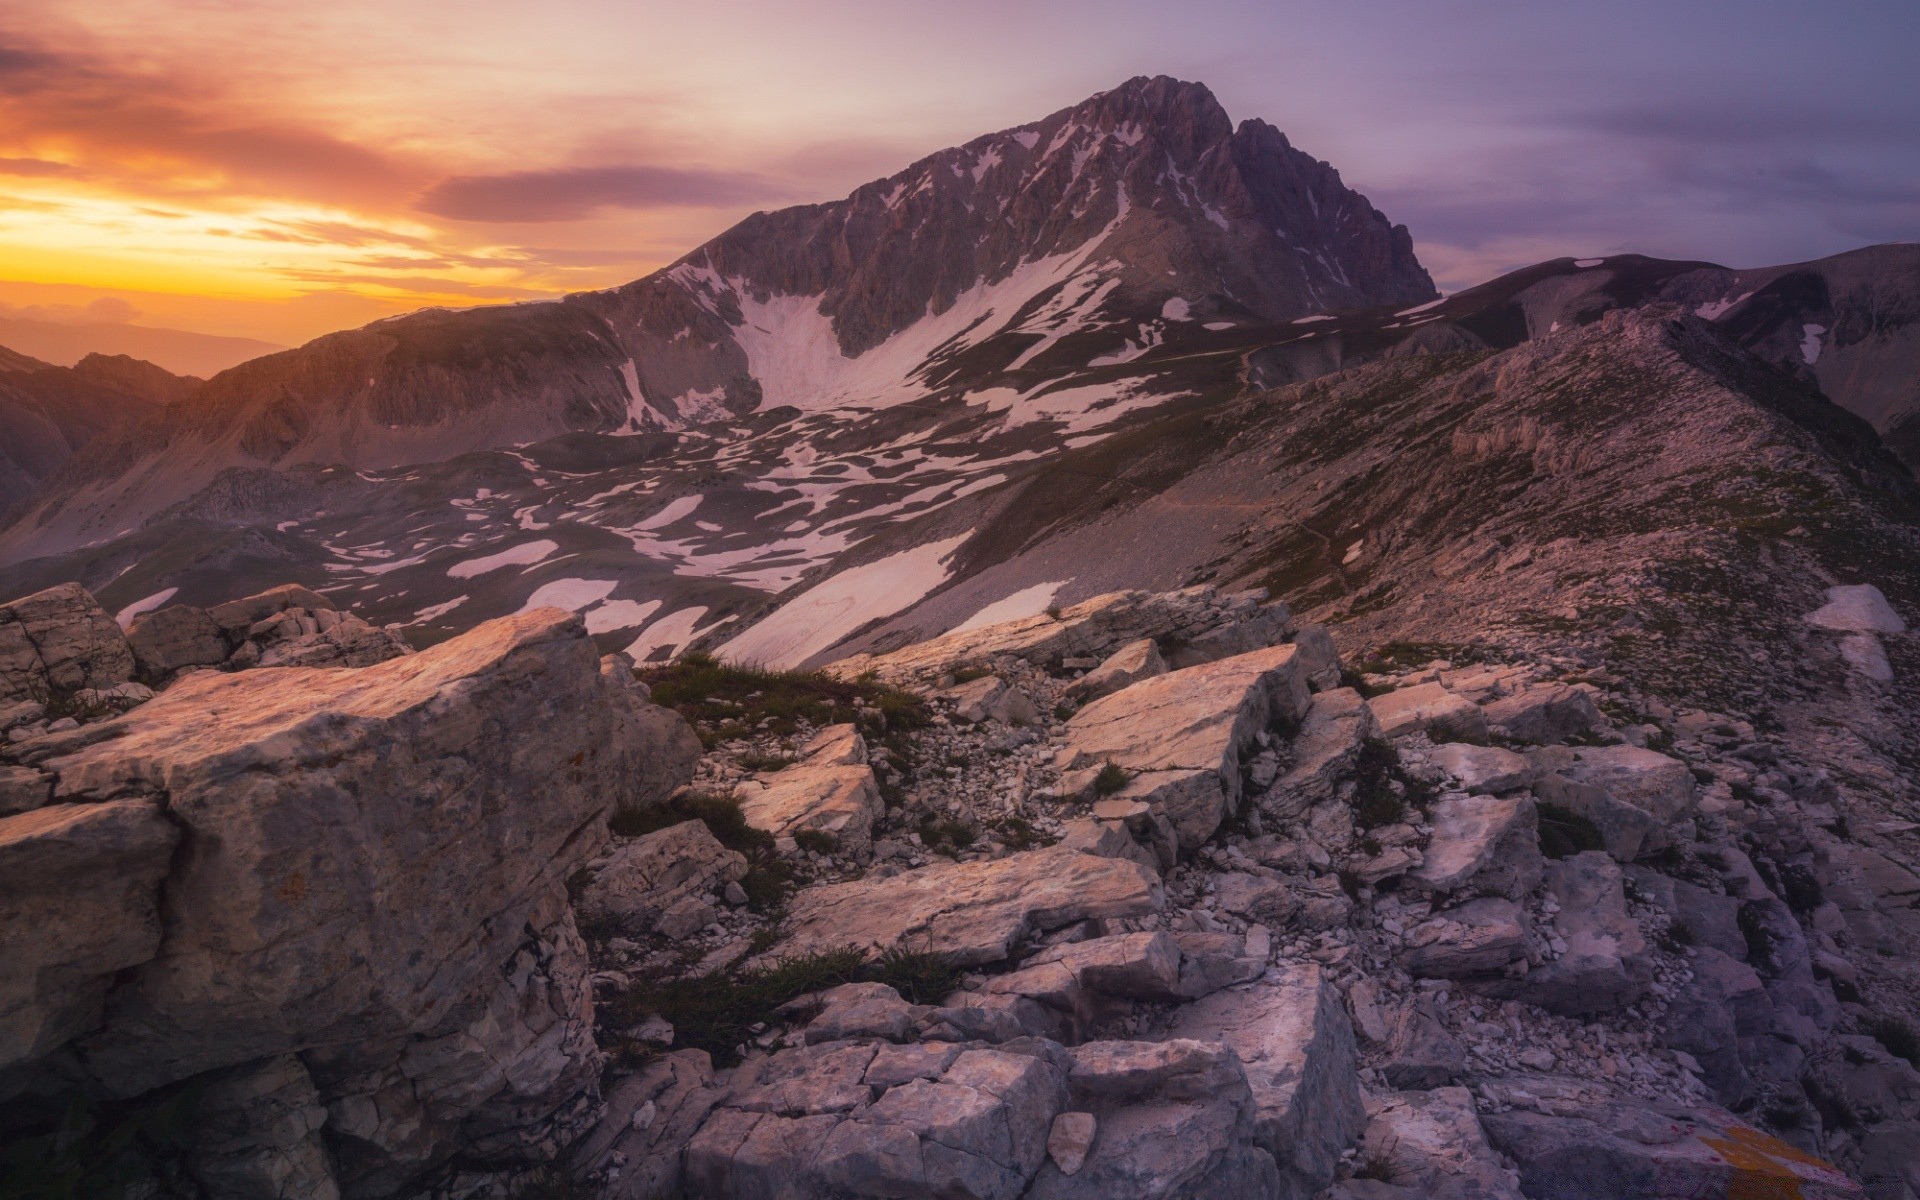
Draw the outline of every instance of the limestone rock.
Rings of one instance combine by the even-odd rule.
[[[48,694],[66,694],[82,688],[106,688],[131,680],[135,671],[134,657],[120,628],[85,589],[70,582],[0,605],[0,701],[45,700]]]
[[[395,630],[376,627],[351,614],[343,614],[336,623],[310,633],[305,631],[264,646],[255,665],[263,667],[288,666],[317,667],[363,667],[411,653],[412,649]]]
[[[1466,1072],[1467,1064],[1466,1050],[1449,1034],[1439,1020],[1417,1003],[1403,1009],[1389,1037],[1389,1058],[1381,1067],[1381,1075],[1391,1087],[1406,1090],[1422,1090],[1442,1087]]]
[[[1140,864],[1053,847],[994,860],[933,865],[886,879],[872,878],[802,890],[791,903],[782,952],[797,955],[844,945],[883,949],[897,946],[938,953],[957,964],[969,965],[1003,961],[1018,938],[1088,919],[1136,916],[1159,910],[1165,901],[1158,877]]]
[[[1260,982],[1223,990],[1174,1012],[1168,1035],[1228,1047],[1243,1063],[1253,1102],[1256,1142],[1274,1157],[1287,1189],[1277,1194],[1307,1196],[1329,1185],[1340,1155],[1364,1125],[1353,1031],[1339,994],[1318,966],[1294,966],[1272,972]]]
[[[291,609],[318,610],[332,610],[336,607],[330,599],[299,585],[286,584],[252,595],[218,605],[206,611],[209,618],[233,641],[237,642],[256,624]]]
[[[126,636],[141,676],[157,683],[170,679],[177,671],[196,666],[216,667],[226,660],[232,649],[218,624],[202,609],[184,605],[172,605],[135,619]]]
[[[1310,624],[1299,627],[1291,639],[1300,652],[1302,669],[1314,691],[1331,690],[1338,687],[1341,677],[1341,664],[1331,634],[1324,625]]]
[[[1215,878],[1216,903],[1220,909],[1245,918],[1252,922],[1273,926],[1283,925],[1298,905],[1289,886],[1279,880],[1243,872],[1227,872]]]
[[[681,1152],[725,1092],[714,1086],[714,1072],[705,1051],[685,1050],[653,1056],[637,1073],[615,1083],[609,1094],[604,1115],[589,1136],[574,1151],[573,1160],[583,1172],[604,1172],[618,1158],[621,1164],[617,1179],[601,1191],[606,1200],[651,1200],[682,1192]],[[651,1109],[651,1120],[637,1119]]]
[[[50,802],[53,782],[52,778],[39,770],[29,767],[0,765],[0,817],[8,817],[44,806]]]
[[[1806,1200],[1864,1200],[1864,1193],[1840,1171],[1711,1107],[1687,1108],[1665,1102],[1615,1099],[1553,1081],[1520,1076],[1492,1089],[1501,1098],[1512,1096],[1533,1107],[1486,1114],[1480,1118],[1490,1143],[1518,1164],[1522,1192],[1535,1200],[1590,1200],[1592,1196],[1702,1197],[1732,1200],[1749,1195],[1799,1196]]]
[[[1617,800],[1643,810],[1662,822],[1670,821],[1688,810],[1694,801],[1694,780],[1685,762],[1654,751],[1628,745],[1575,748],[1573,765],[1565,772],[1572,780],[1601,788]]]
[[[1562,684],[1539,684],[1524,689],[1510,696],[1489,702],[1484,708],[1485,720],[1496,732],[1515,741],[1543,744],[1563,741],[1604,721],[1603,715],[1585,690]]]
[[[1368,1122],[1358,1150],[1362,1161],[1379,1159],[1391,1164],[1396,1196],[1446,1198],[1450,1200],[1522,1200],[1522,1193],[1487,1141],[1470,1092],[1464,1087],[1442,1087],[1386,1094],[1371,1102]]]
[[[1826,591],[1827,603],[1804,618],[1809,625],[1837,632],[1865,634],[1900,634],[1906,631],[1906,623],[1893,609],[1882,592],[1871,584],[1831,586]]]
[[[1154,677],[1088,705],[1070,720],[1058,765],[1069,768],[1112,762],[1137,774],[1120,795],[1160,805],[1174,826],[1183,850],[1202,844],[1238,806],[1241,788],[1241,754],[1255,742],[1255,734],[1280,722],[1294,722],[1307,710],[1308,694],[1292,646],[1278,646]]]
[[[201,1187],[214,1197],[311,1197],[315,1200],[336,1200],[341,1195],[319,1133],[328,1116],[306,1067],[295,1054],[283,1054],[222,1073],[204,1088],[194,1115],[192,1144],[188,1152],[189,1170]]]
[[[991,720],[1010,725],[1028,726],[1039,719],[1039,711],[1030,696],[996,676],[986,676],[947,689],[936,694],[954,704],[956,716],[970,724]]]
[[[155,804],[139,800],[119,800],[95,804],[54,804],[0,820],[0,960],[8,965],[0,974],[0,1084],[6,1069],[27,1063],[99,1025],[106,995],[119,972],[150,960],[160,944],[159,883],[166,873],[180,834]]]
[[[1312,698],[1293,742],[1294,761],[1262,797],[1262,811],[1280,820],[1291,820],[1315,805],[1334,799],[1340,780],[1351,772],[1368,739],[1377,735],[1378,729],[1371,706],[1355,689],[1321,691]]]
[[[620,846],[597,868],[577,899],[579,909],[585,915],[618,917],[644,927],[654,926],[667,911],[688,898],[710,898],[714,892],[745,876],[749,867],[744,856],[723,846],[700,820],[690,820],[659,830]]]
[[[1139,681],[1167,673],[1168,667],[1154,640],[1146,638],[1128,644],[1112,654],[1095,669],[1069,686],[1067,694],[1077,700],[1088,701],[1119,691]]]
[[[778,837],[789,837],[804,829],[831,835],[841,849],[862,857],[870,853],[872,824],[885,810],[872,769],[865,763],[865,749],[851,727],[822,734],[821,750],[776,772],[759,774],[734,792],[748,824]],[[854,755],[854,762],[831,761]],[[850,735],[854,743],[843,745]]]
[[[1550,804],[1589,821],[1599,834],[1603,848],[1618,861],[1629,862],[1666,846],[1669,842],[1664,821],[1644,809],[1616,798],[1604,788],[1551,773],[1555,766],[1565,767],[1573,762],[1570,751],[1556,747],[1530,756],[1542,767],[1532,788],[1540,804]]]
[[[1539,846],[1535,805],[1530,796],[1497,797],[1484,795],[1440,802],[1432,807],[1433,832],[1420,865],[1409,873],[1409,882],[1416,888],[1442,894],[1503,896],[1519,900],[1539,885],[1545,866]]]
[[[1028,967],[1055,963],[1069,971],[1080,986],[1089,991],[1109,996],[1150,1000],[1174,999],[1179,978],[1181,954],[1178,944],[1167,933],[1146,932],[1103,937],[1047,948],[1027,961]]]
[[[1498,794],[1527,788],[1533,780],[1533,767],[1524,756],[1496,747],[1447,742],[1434,748],[1429,757],[1433,764],[1457,781],[1461,788],[1470,792]]]
[[[1401,688],[1368,700],[1383,737],[1392,738],[1415,732],[1426,732],[1436,740],[1446,739],[1474,743],[1486,741],[1487,720],[1479,706],[1450,692],[1437,681]]]
[[[1026,1194],[1026,1200],[1113,1200],[1120,1197],[1164,1197],[1170,1200],[1266,1200],[1285,1195],[1273,1157],[1254,1140],[1252,1100],[1245,1073],[1232,1050],[1222,1045],[1181,1039],[1158,1043],[1094,1042],[1073,1050],[1067,1105],[1096,1116],[1097,1125],[1091,1151],[1081,1169],[1070,1177],[1051,1161],[1042,1165]]]
[[[601,659],[600,671],[614,717],[621,730],[616,741],[629,755],[624,770],[629,782],[616,797],[615,813],[638,813],[665,802],[672,794],[692,779],[704,749],[690,723],[677,712],[651,702],[651,694],[622,657],[610,655]]]
[[[1527,973],[1523,978],[1494,985],[1495,994],[1517,997],[1559,1014],[1580,1015],[1611,1011],[1637,1000],[1653,981],[1650,948],[1626,906],[1621,868],[1604,852],[1590,851],[1555,862],[1547,871],[1546,884],[1562,904],[1553,924],[1567,947],[1563,955]]]
[[[1082,1168],[1092,1147],[1097,1128],[1097,1120],[1091,1113],[1075,1112],[1064,1112],[1055,1116],[1049,1132],[1047,1147],[1049,1158],[1063,1176],[1072,1176]]]
[[[1512,900],[1490,897],[1473,900],[1438,914],[1409,931],[1405,966],[1414,975],[1441,978],[1460,978],[1499,971],[1526,958],[1531,939],[1521,912]]]
[[[206,1071],[299,1052],[351,1151],[335,1159],[343,1190],[372,1195],[395,1191],[456,1150],[511,1159],[548,1136],[550,1122],[589,1115],[570,1107],[598,1072],[584,947],[573,929],[564,883],[605,841],[605,820],[641,751],[613,715],[628,698],[608,691],[593,644],[576,616],[544,610],[486,624],[429,651],[354,670],[293,668],[191,674],[126,717],[40,739],[39,766],[56,777],[54,795],[102,812],[163,791],[182,842],[167,878],[168,922],[156,955],[116,976],[103,1027],[86,1040],[86,1066],[121,1096]],[[500,730],[539,730],[539,737],[500,737]]]

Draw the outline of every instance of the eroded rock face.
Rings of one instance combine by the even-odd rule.
[[[1134,916],[1157,910],[1164,901],[1158,877],[1137,863],[1055,848],[998,860],[934,865],[889,878],[872,878],[808,889],[793,900],[782,951],[795,955],[842,945],[883,948],[898,946],[938,953],[956,963],[968,965],[1003,961],[1017,938],[1086,919]]]
[[[180,833],[154,804],[137,799],[94,804],[56,804],[0,820],[0,957],[8,966],[0,975],[0,1094],[5,1094],[6,1069],[31,1062],[99,1024],[107,992],[118,972],[151,959],[161,940],[158,883],[165,874]]]
[[[0,822],[11,861],[0,876],[10,960],[42,962],[29,991],[6,1004],[7,1062],[18,1064],[80,1035],[87,1072],[100,1088],[123,1097],[202,1073],[274,1062],[298,1052],[327,1116],[320,1129],[347,1195],[387,1196],[454,1152],[502,1162],[557,1148],[555,1122],[582,1121],[600,1059],[592,1040],[586,957],[567,906],[566,878],[604,843],[606,817],[648,754],[628,720],[641,696],[606,674],[577,617],[549,608],[490,623],[429,651],[354,670],[299,668],[194,673],[125,717],[40,738],[29,746],[34,767],[52,777],[53,804]],[[275,1137],[311,1121],[311,1104],[273,1101]],[[239,1124],[264,1122],[258,1103],[235,1094]],[[213,1155],[240,1173],[282,1170],[232,1160],[233,1146]],[[168,915],[163,936],[155,908],[164,875]],[[304,1085],[291,1079],[260,1091],[292,1095]]]
[[[689,897],[710,897],[716,890],[743,877],[749,868],[744,856],[721,845],[703,822],[691,820],[658,830],[619,847],[597,867],[576,901],[583,916],[617,916],[650,928],[673,907]]]

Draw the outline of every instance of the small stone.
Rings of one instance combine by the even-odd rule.
[[[727,883],[723,893],[726,903],[734,907],[741,907],[748,903],[749,898],[743,887],[736,881]]]
[[[1097,1131],[1097,1122],[1094,1114],[1083,1112],[1063,1112],[1055,1117],[1048,1136],[1047,1149],[1053,1162],[1063,1175],[1072,1176],[1083,1167],[1090,1151]]]
[[[634,1111],[631,1122],[631,1128],[637,1131],[648,1129],[657,1117],[657,1108],[654,1101],[649,1100]]]

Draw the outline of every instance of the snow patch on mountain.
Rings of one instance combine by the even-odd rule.
[[[799,595],[720,648],[719,655],[731,661],[756,664],[775,669],[791,669],[822,652],[869,622],[890,616],[921,600],[950,577],[945,561],[973,534],[969,532],[920,546],[882,559],[845,570]]]

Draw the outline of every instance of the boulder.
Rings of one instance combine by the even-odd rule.
[[[1174,1012],[1168,1027],[1169,1036],[1227,1048],[1242,1061],[1253,1104],[1255,1142],[1274,1157],[1284,1184],[1276,1195],[1307,1198],[1330,1184],[1340,1156],[1364,1125],[1353,1030],[1339,993],[1318,966],[1292,966],[1272,971],[1261,981],[1216,992]]]
[[[1540,884],[1545,865],[1539,845],[1535,804],[1530,796],[1497,797],[1484,795],[1439,802],[1433,806],[1431,817],[1433,832],[1420,864],[1407,874],[1410,885],[1421,890],[1446,895],[1496,895],[1519,900]]]
[[[700,820],[691,820],[661,829],[618,847],[602,864],[596,866],[575,901],[583,916],[611,917],[643,927],[654,927],[671,908],[687,899],[710,899],[715,892],[744,877],[749,867],[744,856],[723,846]]]
[[[166,681],[179,671],[193,667],[214,667],[223,663],[232,650],[220,628],[204,610],[186,605],[173,605],[136,618],[126,635],[141,676],[157,684]]]
[[[1405,969],[1417,976],[1440,978],[1461,978],[1497,972],[1526,960],[1532,942],[1523,915],[1513,900],[1491,897],[1473,900],[1435,915],[1406,933]]]
[[[1465,1073],[1467,1065],[1466,1049],[1449,1034],[1442,1023],[1421,1004],[1411,1004],[1402,1010],[1388,1037],[1388,1058],[1380,1067],[1381,1074],[1390,1087],[1406,1090],[1422,1090],[1442,1087]]]
[[[0,817],[7,817],[42,807],[50,802],[53,782],[51,777],[32,767],[0,765]]]
[[[1534,772],[1531,763],[1523,756],[1501,748],[1460,743],[1447,743],[1434,748],[1429,757],[1431,762],[1469,792],[1498,794],[1527,788],[1532,783]]]
[[[1302,669],[1313,689],[1317,691],[1331,690],[1339,686],[1342,672],[1339,657],[1330,632],[1324,625],[1310,624],[1299,627],[1291,639],[1300,652]]]
[[[782,838],[807,829],[832,836],[839,848],[862,858],[870,853],[872,824],[886,811],[872,769],[867,765],[865,745],[849,725],[824,731],[809,748],[809,756],[776,772],[758,774],[734,791],[747,824]]]
[[[1658,752],[1629,745],[1575,748],[1573,764],[1563,773],[1574,781],[1602,789],[1616,800],[1642,810],[1664,823],[1681,815],[1693,805],[1694,779],[1686,763]]]
[[[1486,718],[1478,705],[1449,691],[1437,681],[1403,687],[1368,700],[1383,737],[1394,738],[1417,732],[1424,732],[1437,741],[1442,739],[1473,743],[1485,742],[1487,734]]]
[[[287,666],[320,667],[363,667],[414,652],[395,628],[376,627],[351,614],[341,614],[336,622],[312,632],[302,630],[298,634],[263,646],[254,665],[264,667]]]
[[[1566,767],[1573,762],[1570,751],[1556,746],[1530,756],[1541,769],[1532,787],[1539,805],[1552,805],[1542,816],[1556,816],[1554,808],[1590,822],[1600,839],[1600,847],[1618,861],[1629,862],[1669,845],[1666,823],[1648,811],[1613,797],[1606,789],[1552,773],[1555,766]]]
[[[1088,705],[1070,720],[1057,762],[1064,770],[1111,762],[1135,774],[1120,796],[1159,805],[1175,828],[1181,849],[1190,851],[1205,842],[1240,803],[1242,754],[1256,742],[1255,734],[1299,719],[1308,708],[1308,693],[1292,646],[1277,646],[1154,677]]]
[[[1137,863],[1052,847],[995,860],[936,864],[889,878],[870,878],[804,889],[791,902],[781,953],[799,955],[845,945],[874,949],[903,948],[937,953],[959,966],[1004,961],[1019,939],[1088,919],[1138,916],[1161,909],[1165,900],[1157,875]]]
[[[1546,871],[1546,884],[1562,905],[1553,920],[1553,930],[1566,945],[1564,953],[1515,980],[1502,981],[1485,990],[1500,996],[1518,998],[1561,1015],[1585,1015],[1613,1011],[1637,1000],[1650,986],[1653,974],[1650,948],[1626,906],[1621,868],[1604,852],[1590,851],[1557,861]]]
[[[1216,904],[1219,909],[1256,923],[1271,926],[1283,925],[1298,905],[1289,886],[1278,879],[1244,872],[1226,872],[1214,878]]]
[[[1351,773],[1368,739],[1379,732],[1370,706],[1357,690],[1341,688],[1314,694],[1292,743],[1293,761],[1261,798],[1261,811],[1282,822],[1294,819],[1314,806],[1334,799],[1340,782]]]
[[[45,700],[51,695],[66,695],[83,688],[108,688],[132,679],[136,669],[133,655],[119,626],[85,589],[70,582],[0,605],[0,701]]]
[[[652,703],[650,693],[622,656],[610,655],[601,659],[600,670],[609,694],[623,695],[623,702],[613,707],[613,715],[621,728],[617,740],[630,754],[627,770],[629,782],[616,799],[616,813],[638,813],[667,801],[672,794],[691,781],[705,749],[689,722],[676,711]]]
[[[1174,939],[1163,932],[1144,932],[1104,937],[1050,947],[1027,959],[1026,967],[1057,963],[1071,974],[1080,987],[1094,994],[1131,999],[1174,1000],[1180,975],[1181,951]]]
[[[1191,1000],[1211,995],[1225,988],[1260,978],[1268,968],[1268,953],[1249,953],[1248,938],[1238,934],[1184,931],[1172,935],[1181,953],[1180,979],[1175,991],[1180,997]],[[1270,935],[1265,947],[1270,953]]]
[[[527,1156],[588,1113],[575,1104],[598,1074],[586,956],[568,909],[565,881],[604,845],[606,819],[645,748],[631,745],[617,714],[634,699],[602,678],[597,651],[576,616],[546,609],[488,623],[428,651],[354,670],[293,668],[193,673],[129,715],[37,741],[38,766],[55,776],[54,797],[96,809],[162,795],[181,844],[166,875],[167,923],[156,952],[114,977],[102,1028],[85,1039],[85,1066],[106,1091],[126,1096],[210,1070],[299,1053],[331,1114],[327,1126],[343,1191],[392,1194],[457,1151],[509,1161]]]
[[[1441,1200],[1523,1200],[1515,1176],[1502,1165],[1486,1138],[1470,1091],[1460,1086],[1382,1094],[1370,1102],[1368,1122],[1356,1155],[1362,1163],[1380,1163],[1393,1178],[1393,1197]]]
[[[966,1047],[943,1064],[903,1080],[872,1080],[867,1072],[881,1063],[876,1045],[843,1042],[786,1050],[744,1065],[684,1152],[687,1193],[718,1198],[831,1195],[942,1196],[980,1200],[1014,1200],[1045,1161],[1050,1128],[1065,1099],[1063,1052],[1028,1054],[983,1047]]]
[[[256,625],[289,609],[320,610],[333,610],[337,607],[325,596],[297,584],[286,584],[246,597],[221,604],[207,610],[207,615],[231,641],[237,644]]]
[[[1585,732],[1605,719],[1586,690],[1562,684],[1536,684],[1509,696],[1491,701],[1483,707],[1487,724],[1500,735],[1514,741],[1540,744],[1555,743]]]
[[[1095,1041],[1072,1051],[1067,1103],[1070,1109],[1096,1117],[1092,1146],[1080,1170],[1070,1175],[1053,1162],[1044,1162],[1025,1195],[1026,1200],[1115,1200],[1151,1197],[1173,1200],[1292,1200],[1295,1193],[1285,1189],[1271,1154],[1260,1146],[1254,1131],[1253,1102],[1244,1070],[1230,1047],[1183,1039],[1156,1043]]]
[[[180,834],[153,802],[129,799],[93,804],[54,804],[0,820],[0,960],[8,965],[0,974],[0,1096],[7,1093],[5,1070],[33,1061],[100,1024],[106,997],[119,972],[150,960],[161,942],[159,882],[167,873]]]
[[[1614,1096],[1591,1086],[1549,1078],[1518,1076],[1483,1086],[1495,1100],[1515,1104],[1510,1111],[1489,1112],[1479,1118],[1490,1143],[1517,1164],[1522,1192],[1533,1200],[1589,1200],[1597,1196],[1629,1196],[1657,1200],[1736,1200],[1751,1196],[1786,1196],[1809,1200],[1865,1200],[1865,1193],[1839,1170],[1710,1106],[1685,1107],[1666,1101]]]
[[[1123,647],[1110,656],[1092,671],[1070,685],[1066,693],[1077,700],[1088,701],[1119,691],[1139,681],[1167,673],[1169,667],[1152,639],[1140,639]]]
[[[1094,1114],[1077,1112],[1062,1112],[1055,1117],[1049,1132],[1047,1147],[1049,1158],[1063,1176],[1073,1176],[1083,1167],[1091,1150],[1098,1126]]]
[[[996,676],[985,676],[941,691],[935,695],[952,703],[958,718],[969,723],[978,723],[991,720],[1004,724],[1021,726],[1030,725],[1039,720],[1039,710],[1029,695]]]

